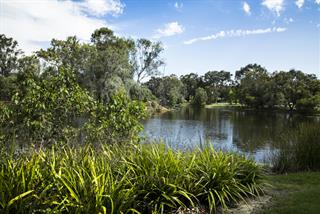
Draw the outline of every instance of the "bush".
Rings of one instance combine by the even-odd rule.
[[[75,140],[79,137],[84,139],[91,142],[112,141],[137,141],[138,135],[142,128],[140,121],[144,116],[144,105],[137,101],[132,102],[122,93],[117,93],[112,97],[107,105],[101,103],[94,100],[87,91],[81,88],[77,83],[74,75],[72,71],[61,67],[56,71],[49,70],[40,77],[32,75],[26,76],[22,84],[23,90],[18,91],[14,96],[11,103],[0,106],[0,129],[5,131],[0,139],[7,142],[13,139],[23,143],[46,144],[61,142],[69,142]]]
[[[32,150],[19,155],[13,155],[0,149],[0,213],[31,213],[35,212],[66,213],[124,213],[129,212],[136,213],[140,212],[145,213],[166,213],[176,210],[180,207],[195,207],[204,206],[213,212],[219,207],[226,207],[247,197],[257,195],[263,186],[262,179],[262,170],[257,164],[240,156],[215,152],[212,148],[185,152],[173,151],[163,145],[143,144],[145,145],[104,145],[96,148],[90,145],[73,147],[67,146],[60,148],[45,149],[38,151]]]

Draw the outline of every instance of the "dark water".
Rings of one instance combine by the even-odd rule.
[[[305,116],[296,114],[262,111],[245,110],[233,108],[225,108],[221,107],[209,109],[198,109],[190,107],[186,107],[178,111],[168,112],[160,115],[156,115],[144,122],[144,135],[152,139],[162,140],[167,144],[174,148],[183,149],[188,149],[197,146],[201,146],[207,143],[213,144],[216,149],[239,152],[252,157],[259,162],[267,161],[270,152],[276,151],[280,136],[294,129],[299,123],[308,122],[312,123],[320,128],[320,118],[313,116]]]

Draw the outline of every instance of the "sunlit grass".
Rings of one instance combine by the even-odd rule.
[[[164,213],[183,207],[194,207],[203,206],[213,213],[219,207],[225,208],[238,201],[243,200],[247,197],[255,196],[262,192],[263,182],[263,170],[255,162],[236,155],[217,152],[211,147],[186,152],[174,151],[161,144],[145,144],[141,145],[103,146],[98,148],[90,145],[73,147],[69,146],[59,148],[32,150],[23,154],[14,155],[2,150],[0,160],[0,213],[7,213],[51,212],[84,213]]]

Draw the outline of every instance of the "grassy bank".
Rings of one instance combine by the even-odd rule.
[[[319,199],[320,197],[320,172],[307,172],[301,173],[292,173],[285,175],[278,175],[268,176],[267,180],[272,186],[268,192],[272,197],[271,201],[267,204],[260,210],[255,213],[262,214],[266,213],[271,214],[306,214],[319,213],[320,207]]]
[[[209,104],[205,105],[205,108],[209,108],[222,107],[240,107],[244,106],[238,103],[233,104],[227,103],[211,103],[213,104]]]
[[[28,213],[32,212],[47,213],[57,212],[78,213],[166,213],[184,207],[203,207],[209,212],[213,212],[219,207],[227,207],[250,196],[255,196],[260,192],[263,185],[263,171],[255,162],[236,155],[216,152],[211,148],[186,152],[171,151],[162,145],[138,145],[116,146],[103,146],[98,148],[89,145],[85,146],[69,147],[38,150],[33,149],[28,152],[11,154],[5,151],[1,151],[0,162],[0,213]]]

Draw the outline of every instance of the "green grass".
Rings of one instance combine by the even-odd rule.
[[[237,103],[233,104],[227,103],[211,103],[213,104],[209,104],[205,105],[205,108],[209,108],[222,107],[242,107],[243,105]]]
[[[315,214],[320,212],[320,172],[306,172],[302,173],[292,173],[285,175],[276,175],[267,177],[267,181],[273,186],[271,190],[271,194],[273,197],[270,203],[265,206],[262,210],[256,213],[263,214],[263,213],[274,214]]]
[[[227,207],[250,196],[255,196],[261,193],[264,184],[263,180],[264,174],[260,166],[253,161],[238,155],[216,152],[211,146],[202,150],[198,149],[187,152],[173,151],[163,145],[145,144],[143,145],[101,146],[97,148],[90,145],[72,146],[38,150],[32,149],[21,154],[16,153],[12,154],[0,149],[0,213],[152,213],[167,213],[180,208],[193,207],[204,207],[210,212],[214,213],[218,207]]]

